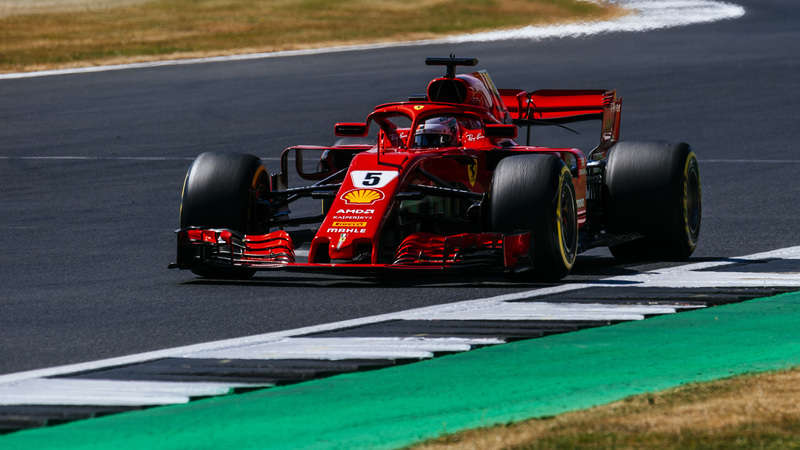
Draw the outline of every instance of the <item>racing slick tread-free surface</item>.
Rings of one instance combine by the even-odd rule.
[[[570,272],[576,258],[578,224],[575,193],[570,174],[562,160],[552,155],[532,154],[507,157],[500,161],[493,175],[489,197],[491,230],[508,232],[530,231],[533,244],[533,271],[521,272],[519,276],[542,280],[559,280]]]
[[[684,260],[692,254],[698,242],[702,211],[700,177],[697,158],[689,144],[655,141],[638,142],[620,142],[610,149],[605,183],[608,197],[605,203],[608,233],[621,234],[636,232],[642,234],[643,238],[609,248],[615,257],[625,260]]]
[[[198,156],[188,170],[183,188],[180,223],[181,228],[196,226],[211,228],[230,228],[242,233],[251,232],[250,226],[251,190],[268,182],[267,175],[259,158],[253,155],[228,152],[207,152]]]

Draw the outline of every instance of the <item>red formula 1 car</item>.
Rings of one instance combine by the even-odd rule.
[[[626,259],[677,260],[688,258],[697,246],[701,216],[701,188],[697,157],[686,143],[618,142],[621,104],[614,90],[537,90],[497,89],[486,71],[455,75],[457,66],[475,66],[476,58],[427,58],[426,64],[446,66],[446,75],[430,82],[425,95],[412,96],[409,101],[380,105],[361,123],[336,123],[335,134],[345,139],[330,147],[296,146],[282,152],[279,173],[271,175],[258,157],[244,153],[214,152],[201,154],[188,169],[183,190],[176,262],[170,267],[188,269],[203,277],[246,278],[261,270],[288,269],[349,272],[359,274],[393,270],[492,270],[528,280],[556,280],[568,275],[579,253],[598,246],[608,246],[615,257]],[[599,144],[590,151],[516,144],[519,128],[581,121],[595,119],[601,124]],[[298,176],[312,184],[302,187],[289,187],[289,164],[293,162]],[[317,203],[303,215],[302,201]]]

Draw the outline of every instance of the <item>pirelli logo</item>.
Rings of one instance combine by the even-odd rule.
[[[333,222],[332,226],[335,227],[365,227],[367,226],[367,222],[357,222],[348,221],[344,222]]]

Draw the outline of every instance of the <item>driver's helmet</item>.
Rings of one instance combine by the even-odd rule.
[[[415,147],[445,147],[457,145],[457,138],[459,131],[458,124],[455,118],[451,117],[438,117],[428,120],[419,126],[415,133]]]

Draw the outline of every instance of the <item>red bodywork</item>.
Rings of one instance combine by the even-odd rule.
[[[531,233],[500,233],[487,229],[480,212],[487,200],[494,168],[500,159],[516,154],[545,153],[559,156],[570,168],[575,189],[579,228],[587,225],[587,162],[601,159],[618,138],[621,101],[613,90],[543,90],[531,92],[496,88],[486,71],[435,78],[428,86],[426,98],[377,106],[364,123],[339,123],[335,129],[338,136],[363,137],[373,123],[380,128],[374,143],[326,147],[300,146],[287,149],[281,157],[281,172],[273,176],[269,198],[256,199],[271,213],[264,232],[247,234],[229,230],[193,228],[178,230],[178,267],[191,268],[203,263],[254,269],[394,269],[493,268],[513,271],[531,264]],[[516,144],[517,126],[539,121],[566,122],[589,118],[601,120],[600,142],[590,155],[573,148],[548,148]],[[292,223],[283,219],[287,201],[295,195],[323,199],[324,216],[318,216],[319,227],[306,236],[307,256],[296,256],[299,245],[292,237]],[[459,124],[458,142],[443,148],[417,148],[414,144],[414,130],[431,117],[454,117]],[[293,156],[300,177],[317,182],[317,189],[293,190],[288,187],[288,166]],[[303,154],[319,152],[327,170],[303,170]],[[347,161],[345,168],[336,163],[336,158]]]

